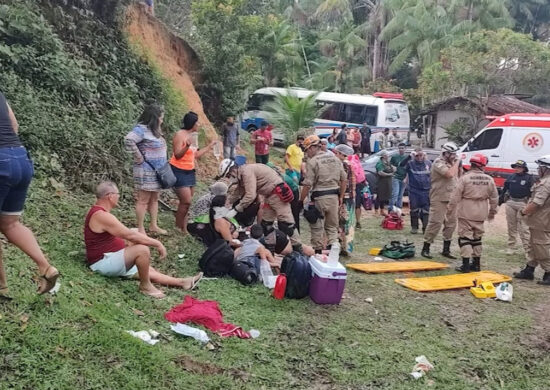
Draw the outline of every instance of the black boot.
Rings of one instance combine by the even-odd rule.
[[[411,234],[418,234],[419,224],[418,212],[414,211],[416,210],[411,210],[410,216],[411,228]]]
[[[470,270],[473,272],[479,272],[480,270],[480,257],[474,257],[472,258],[472,262],[470,265]]]
[[[550,286],[550,272],[545,272],[542,280],[537,282],[537,284],[542,285]]]
[[[443,250],[441,254],[443,256],[450,259],[455,259],[457,258],[450,253],[450,249],[451,241],[449,240],[445,240],[444,243]]]
[[[456,267],[455,270],[459,272],[466,273],[470,272],[470,259],[468,258],[462,258],[462,266]]]
[[[430,255],[430,243],[424,242],[422,250],[421,255],[422,256],[426,258],[430,259],[434,258]]]
[[[513,278],[519,279],[534,280],[534,274],[535,268],[528,265],[521,271],[513,274]]]

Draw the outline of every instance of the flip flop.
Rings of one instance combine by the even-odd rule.
[[[149,230],[149,233],[151,233],[159,235],[164,236],[168,235],[168,231],[160,228],[157,229],[159,230]]]
[[[159,290],[158,292],[149,292],[140,289],[140,292],[145,295],[158,299],[162,299],[166,297],[166,296],[163,292]]]
[[[40,285],[37,293],[41,295],[48,292],[55,287],[56,282],[60,275],[59,271],[54,267],[50,265],[44,274],[40,276]]]
[[[190,291],[195,289],[198,284],[203,277],[203,272],[199,272],[198,274],[193,277],[192,276],[192,281],[191,286],[190,288],[184,288],[184,290]],[[187,279],[191,278],[191,277],[187,277],[189,278],[184,278]]]
[[[12,300],[13,298],[8,295],[8,288],[6,287],[0,289],[0,302],[7,302]]]

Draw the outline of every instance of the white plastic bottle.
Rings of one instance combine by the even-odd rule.
[[[222,154],[222,149],[221,144],[218,140],[213,146],[213,153],[216,159],[218,160],[220,159]]]
[[[270,265],[268,261],[264,259],[262,259],[260,265],[260,272],[261,276],[264,286],[271,289],[275,287],[276,276],[274,276]]]
[[[328,258],[327,264],[335,265],[338,264],[339,260],[340,251],[341,247],[339,242],[338,242],[331,244],[331,248],[329,253]]]

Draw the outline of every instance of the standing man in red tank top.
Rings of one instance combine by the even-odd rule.
[[[84,229],[87,263],[93,271],[109,277],[134,277],[138,275],[140,282],[139,288],[141,293],[157,298],[162,298],[166,295],[151,283],[156,283],[169,286],[179,287],[187,290],[194,288],[203,275],[200,273],[194,277],[184,278],[176,278],[160,273],[151,266],[151,256],[149,247],[155,248],[159,253],[161,259],[166,258],[166,249],[161,242],[137,231],[128,228],[121,223],[110,211],[117,206],[120,195],[117,186],[111,182],[101,182],[96,189],[97,200],[86,216]],[[125,240],[129,243],[127,246]]]

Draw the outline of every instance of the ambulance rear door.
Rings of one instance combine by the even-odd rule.
[[[492,128],[486,128],[482,130],[471,139],[462,151],[462,156],[463,165],[469,167],[469,160],[474,153],[483,153],[489,160],[488,166],[486,168],[486,173],[494,177],[497,186],[502,187],[507,175],[501,173],[508,171],[506,164],[507,157],[505,151],[509,148],[510,138],[509,136],[511,128],[507,127],[496,127]]]

